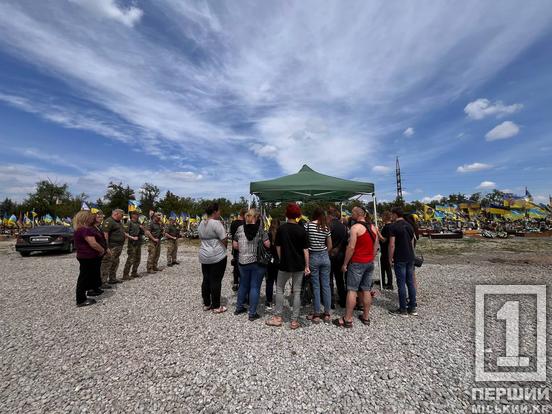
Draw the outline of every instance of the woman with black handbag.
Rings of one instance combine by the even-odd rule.
[[[257,314],[257,309],[263,277],[266,271],[266,267],[271,257],[269,250],[270,246],[270,242],[267,234],[262,227],[262,223],[255,209],[250,209],[245,216],[245,224],[238,227],[233,242],[233,248],[239,251],[239,255],[240,283],[238,293],[238,298],[234,314],[237,315],[247,312],[244,306],[245,298],[249,296],[249,320],[253,321],[261,317]]]

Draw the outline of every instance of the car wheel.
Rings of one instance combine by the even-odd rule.
[[[22,252],[24,251],[20,252],[21,256],[24,257],[28,257],[30,256],[30,252]]]
[[[74,250],[74,245],[72,241],[71,243],[69,243],[67,250],[68,253],[72,253]]]

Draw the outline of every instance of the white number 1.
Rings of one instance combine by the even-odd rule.
[[[506,356],[500,357],[497,358],[497,365],[501,367],[525,367],[529,365],[529,357],[519,357],[519,301],[507,301],[497,313],[497,320],[506,320]]]

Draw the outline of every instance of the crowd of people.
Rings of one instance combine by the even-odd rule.
[[[331,206],[327,211],[316,207],[309,222],[305,222],[299,204],[291,203],[286,207],[284,223],[273,218],[267,231],[259,213],[254,209],[242,209],[237,219],[231,223],[229,235],[220,218],[222,212],[216,202],[206,209],[206,216],[197,227],[200,240],[199,257],[203,278],[201,287],[204,310],[219,314],[228,311],[221,301],[222,282],[227,266],[229,237],[231,242],[231,264],[233,268],[233,290],[238,293],[234,315],[247,314],[250,322],[260,318],[258,311],[263,281],[265,286],[265,310],[273,310],[272,315],[265,321],[268,326],[280,327],[284,324],[285,288],[290,282],[292,294],[290,328],[298,329],[301,309],[305,304],[304,294],[307,290],[311,293],[312,311],[305,319],[315,324],[323,322],[346,328],[352,327],[355,309],[362,310],[357,319],[365,325],[370,325],[370,310],[374,293],[373,284],[374,262],[380,253],[381,284],[383,288],[393,289],[393,270],[398,290],[399,304],[391,313],[403,316],[417,315],[416,284],[414,270],[416,234],[415,223],[407,221],[403,212],[398,207],[382,215],[382,229],[376,228],[363,206],[354,207],[350,219],[344,222],[336,208]],[[152,274],[162,270],[158,265],[161,249],[161,238],[167,242],[167,267],[178,265],[177,255],[180,232],[173,218],[164,226],[161,213],[153,213],[147,224],[140,224],[138,211],[130,212],[128,222],[123,222],[124,211],[116,208],[107,219],[102,212],[80,211],[73,220],[75,246],[80,267],[76,290],[76,304],[80,307],[96,303],[94,298],[115,285],[141,276],[138,270],[141,260],[142,247],[147,236],[147,273]],[[123,268],[122,278],[117,278],[120,258],[126,242],[127,258]],[[332,312],[338,305],[346,311],[342,317],[332,319]]]
[[[300,206],[291,202],[285,210],[286,221],[272,220],[269,229],[265,232],[263,220],[255,209],[243,209],[231,225],[229,236],[220,220],[221,210],[216,202],[206,209],[207,218],[200,223],[198,231],[201,242],[199,256],[203,277],[202,287],[203,309],[220,315],[228,310],[221,302],[221,287],[227,264],[227,245],[230,236],[233,268],[233,290],[238,292],[234,315],[247,314],[250,321],[259,320],[258,307],[263,279],[265,282],[265,310],[273,309],[272,316],[265,321],[267,326],[280,327],[284,322],[284,294],[286,285],[291,281],[292,305],[290,329],[300,328],[299,317],[302,305],[301,293],[307,283],[312,287],[313,312],[306,316],[313,323],[332,323],[339,327],[352,328],[354,309],[363,310],[358,319],[365,325],[370,325],[370,310],[374,293],[373,284],[374,261],[380,251],[383,287],[392,289],[394,269],[399,298],[398,308],[389,312],[404,317],[417,315],[416,282],[414,273],[416,233],[415,224],[407,221],[400,207],[384,213],[381,232],[372,222],[366,210],[360,206],[354,207],[348,223],[343,223],[337,210],[333,206],[326,211],[316,208],[311,221],[303,222]],[[331,318],[336,301],[346,311],[343,317]]]
[[[88,210],[79,211],[73,220],[74,234],[74,243],[76,250],[76,254],[80,267],[76,290],[76,302],[79,307],[91,305],[96,303],[94,296],[99,296],[107,289],[112,289],[113,285],[129,280],[140,277],[138,270],[141,260],[141,252],[144,241],[144,236],[148,236],[148,243],[147,274],[153,274],[162,270],[158,266],[161,248],[161,240],[163,236],[167,241],[167,267],[178,265],[177,257],[179,230],[175,223],[175,219],[171,218],[166,226],[161,223],[162,213],[153,213],[148,224],[144,225],[139,222],[139,211],[131,212],[127,224],[123,223],[123,210],[115,208],[110,217],[104,219],[103,211],[92,212]],[[119,266],[120,257],[127,240],[127,257],[123,270],[122,280],[116,277]]]

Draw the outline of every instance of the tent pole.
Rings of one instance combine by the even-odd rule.
[[[377,206],[377,205],[375,193],[372,193],[373,201],[374,220],[374,223],[377,228],[378,225]]]
[[[377,202],[375,194],[376,193],[372,193],[374,218],[374,224],[377,230],[378,226],[377,203]],[[381,266],[378,266],[380,271],[380,289],[382,292],[386,289],[385,288],[383,284],[382,274],[381,270]],[[377,254],[376,261],[376,265],[378,265],[382,262],[380,261],[381,253],[381,249],[380,249]]]

